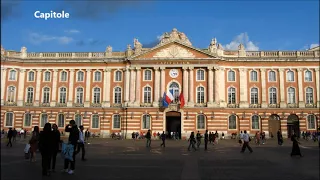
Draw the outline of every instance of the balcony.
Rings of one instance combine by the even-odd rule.
[[[67,103],[58,103],[57,102],[56,107],[67,107]]]
[[[41,103],[40,106],[43,107],[50,107],[50,103]]]
[[[168,107],[169,111],[179,111],[179,107],[181,107],[179,105],[181,104],[172,103],[171,104],[170,103]]]
[[[33,103],[31,102],[26,102],[25,101],[24,106],[33,106]]]
[[[280,104],[269,104],[268,107],[271,108],[280,108]]]
[[[7,101],[3,104],[6,106],[17,106],[17,103],[15,102],[11,102]]]
[[[103,105],[100,103],[93,103],[92,102],[91,107],[101,107]]]
[[[142,103],[141,102],[140,107],[152,107],[152,103]]]
[[[239,108],[239,104],[227,104],[227,107],[230,108]]]
[[[113,102],[112,107],[117,107],[118,108],[123,107],[121,103],[114,103]]]
[[[73,106],[76,107],[84,107],[84,104],[82,103],[74,103]]]
[[[197,103],[193,106],[198,107],[206,107],[206,103]]]
[[[250,103],[249,108],[261,108],[261,104],[251,104]]]
[[[310,103],[306,104],[305,103],[305,108],[316,108],[316,104]]]
[[[290,108],[297,108],[299,106],[295,103],[290,103],[292,104],[287,104],[287,107]]]

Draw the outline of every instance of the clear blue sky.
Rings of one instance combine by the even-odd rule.
[[[195,47],[206,48],[209,44],[212,38],[216,37],[219,43],[226,47],[233,47],[232,41],[243,42],[247,46],[252,46],[261,50],[300,50],[319,43],[319,1],[305,0],[298,1],[292,0],[278,2],[277,0],[262,1],[257,0],[243,1],[144,1],[127,2],[123,1],[99,1],[93,2],[88,0],[80,1],[61,0],[57,1],[19,1],[11,0],[2,2],[1,43],[5,49],[18,50],[23,46],[27,47],[29,52],[48,52],[52,51],[71,52],[86,52],[104,51],[108,45],[112,46],[114,51],[122,51],[126,49],[127,44],[133,44],[133,39],[137,37],[143,45],[154,44],[158,37],[165,32],[170,32],[174,27],[186,34]],[[69,19],[35,19],[34,11],[49,12],[53,10],[59,13],[62,9],[71,14]]]

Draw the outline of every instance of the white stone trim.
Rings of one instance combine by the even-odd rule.
[[[200,130],[198,131],[202,130],[206,130],[207,128],[207,116],[205,114],[201,113],[197,113],[196,116],[196,125],[195,123],[196,128],[195,126],[196,130]],[[198,129],[198,116],[199,116],[202,115],[204,116],[204,129]]]
[[[150,129],[151,131],[152,127],[152,116],[150,114],[142,114],[140,117],[140,130],[145,130],[149,130]],[[144,129],[143,126],[143,117],[146,115],[148,115],[150,118],[149,122],[150,120],[150,125],[149,129],[147,128],[148,129]]]
[[[112,81],[117,82],[123,82],[123,71],[122,71],[119,69],[118,69],[114,71],[114,80]],[[121,74],[121,78],[120,76],[121,80],[119,81],[116,80],[117,75],[116,77],[117,72],[120,72]]]
[[[68,101],[68,96],[69,92],[68,94],[68,88],[65,86],[60,86],[58,89],[58,97],[57,102],[59,103],[63,103],[61,102],[60,102],[61,92],[61,88],[66,88],[66,96],[65,103],[69,102]]]
[[[102,82],[103,76],[103,74],[101,70],[96,70],[94,71],[93,72],[93,82]],[[95,77],[96,79],[96,73],[99,72],[100,74],[100,80],[96,80]]]
[[[153,81],[153,76],[152,71],[153,73],[152,69],[146,68],[148,69],[143,69],[143,81],[150,81],[148,82]],[[150,80],[146,80],[146,75],[145,77],[146,73],[145,75],[146,71],[150,71],[151,75],[151,79]]]

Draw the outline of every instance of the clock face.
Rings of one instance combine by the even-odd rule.
[[[177,69],[171,69],[169,73],[169,74],[171,78],[175,78],[178,77],[179,74]]]

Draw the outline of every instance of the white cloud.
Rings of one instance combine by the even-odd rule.
[[[69,29],[71,30],[66,30],[63,32],[70,33],[80,33],[80,31],[75,29]]]
[[[40,44],[44,42],[55,41],[56,41],[60,44],[68,44],[73,41],[73,38],[65,36],[56,36],[46,35],[38,33],[30,33],[29,36],[29,41],[34,44]]]
[[[310,46],[310,50],[311,49],[315,47],[318,47],[320,45],[318,44],[311,44]]]
[[[302,47],[300,50],[307,50],[311,49],[315,47],[318,47],[320,45],[316,43],[309,45],[308,44]]]
[[[249,40],[249,37],[247,33],[242,33],[238,35],[237,35],[232,42],[223,46],[225,50],[238,50],[238,47],[240,44],[241,43],[244,45],[246,50],[249,51],[259,51],[259,46],[258,48],[257,44],[256,44]]]

